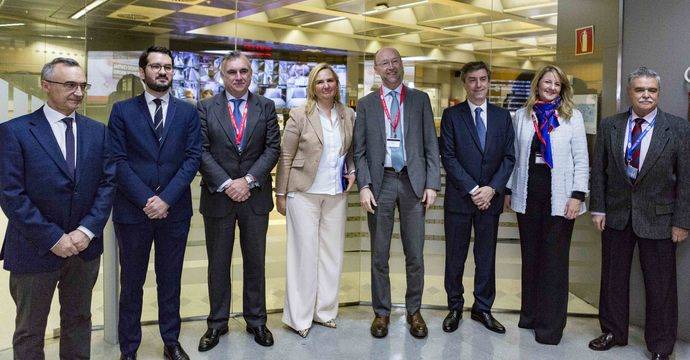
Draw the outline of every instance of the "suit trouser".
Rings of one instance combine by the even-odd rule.
[[[639,255],[645,287],[646,314],[645,323],[645,341],[650,352],[665,354],[672,353],[677,333],[678,316],[676,268],[676,244],[670,239],[661,240],[640,238],[635,234],[630,221],[624,230],[616,230],[606,226],[602,234],[602,260],[601,287],[599,308],[601,328],[603,332],[611,332],[618,343],[622,345],[628,343],[629,309],[629,283],[631,267],[635,244],[639,246]]]
[[[523,328],[534,329],[536,339],[542,343],[553,344],[559,343],[566,325],[569,290],[569,252],[574,220],[569,220],[561,216],[551,216],[551,206],[550,201],[542,202],[531,200],[528,194],[526,213],[517,215],[520,237],[522,268],[522,290],[519,326]]]
[[[268,228],[268,214],[255,214],[249,201],[236,204],[229,214],[223,217],[215,217],[203,216],[204,221],[208,262],[208,284],[210,307],[210,312],[207,318],[208,328],[219,329],[228,325],[231,302],[231,263],[235,234],[235,225],[239,225],[243,267],[243,316],[247,324],[252,327],[265,325],[267,319],[265,297],[265,261],[266,235]]]
[[[40,360],[45,358],[44,351],[44,341],[48,317],[54,292],[57,286],[60,305],[60,359],[90,359],[91,319],[91,307],[92,291],[98,276],[100,261],[100,257],[89,261],[83,261],[78,255],[67,258],[60,270],[38,273],[20,273],[10,272],[10,292],[17,308],[13,345],[14,359]]]
[[[179,311],[180,307],[181,275],[190,223],[190,219],[174,222],[164,220],[149,220],[135,224],[113,223],[119,247],[121,288],[119,310],[118,337],[122,354],[128,355],[136,353],[141,342],[141,320],[143,288],[148,270],[149,257],[152,245],[155,246],[154,266],[156,275],[159,331],[165,345],[178,344],[181,322]]]
[[[389,272],[390,245],[394,222],[395,209],[397,205],[400,216],[400,235],[405,256],[407,288],[405,298],[407,312],[411,315],[420,310],[424,283],[424,262],[423,258],[425,210],[420,198],[414,193],[406,171],[398,173],[386,169],[374,214],[368,213],[368,223],[371,239],[371,258],[372,304],[375,313],[380,316],[389,316],[391,309],[391,296]]]
[[[474,285],[474,296],[475,300],[472,309],[476,311],[490,312],[495,298],[495,259],[498,224],[500,214],[490,214],[477,211],[471,214],[454,213],[446,210],[444,214],[444,227],[446,239],[445,277],[444,283],[447,294],[449,310],[462,310],[464,305],[464,288],[462,281],[466,259],[468,254],[472,225],[475,230],[475,237],[473,251],[475,264]]]
[[[310,328],[313,321],[325,322],[336,318],[338,309],[339,282],[342,268],[347,204],[347,193],[333,195],[313,194],[298,192],[287,197],[287,268],[285,305],[283,313],[283,322],[292,328],[298,330]]]

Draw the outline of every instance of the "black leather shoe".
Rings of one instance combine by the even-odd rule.
[[[228,330],[228,326],[218,329],[213,329],[209,328],[201,338],[198,347],[198,351],[202,352],[210,350],[218,344],[220,336],[227,334]]]
[[[444,332],[454,332],[458,327],[460,321],[462,317],[462,312],[458,310],[450,310],[450,311],[443,321],[442,328]]]
[[[471,319],[477,321],[481,323],[488,329],[497,333],[503,334],[506,331],[502,324],[493,317],[491,313],[487,312],[481,312],[471,311]]]
[[[619,344],[615,339],[613,333],[605,333],[589,342],[589,348],[596,351],[603,351],[611,349],[614,346],[620,346],[626,344]]]
[[[269,329],[264,325],[262,325],[257,327],[253,327],[247,326],[246,331],[254,335],[254,341],[263,346],[273,346],[274,342],[273,336]]]
[[[136,354],[131,355],[127,355],[121,354],[120,359],[121,360],[136,360]]]
[[[652,355],[651,359],[654,360],[667,360],[669,359],[669,355],[665,354],[656,353],[652,353]]]
[[[164,345],[164,358],[167,360],[189,360],[189,357],[183,349],[178,343],[173,345]]]

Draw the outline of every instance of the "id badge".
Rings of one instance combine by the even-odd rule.
[[[541,153],[536,153],[535,156],[535,164],[546,164]]]
[[[630,165],[627,165],[626,168],[626,172],[629,178],[636,179],[638,174],[638,169]]]
[[[399,148],[401,143],[401,140],[396,138],[387,138],[387,147],[390,148]]]

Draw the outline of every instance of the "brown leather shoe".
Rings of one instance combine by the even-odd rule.
[[[428,335],[428,330],[425,322],[419,310],[411,315],[407,314],[407,321],[410,326],[410,334],[416,338],[424,338]]]
[[[372,323],[370,330],[371,334],[376,338],[383,338],[387,336],[390,317],[388,316],[382,316],[376,315]]]

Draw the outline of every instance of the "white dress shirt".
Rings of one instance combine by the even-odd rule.
[[[230,100],[239,99],[244,100],[241,105],[242,109],[240,109],[240,113],[244,113],[245,110],[247,110],[248,102],[248,96],[249,92],[248,91],[241,97],[237,98],[232,95],[227,91],[224,92],[228,101],[230,113],[234,112],[234,103]],[[226,179],[217,190],[217,192],[222,192],[229,186],[233,179],[231,178]]]
[[[76,162],[77,146],[77,134],[78,130],[76,124],[76,111],[67,116],[53,109],[46,103],[43,107],[44,114],[49,124],[63,156],[63,158],[66,158],[66,140],[65,133],[67,129],[67,125],[61,120],[67,117],[72,118],[72,131],[74,135],[75,143],[74,153]],[[78,229],[88,236],[90,240],[95,236],[94,233],[84,226],[79,226]]]
[[[340,121],[335,106],[330,109],[330,119],[323,115],[323,110],[317,107],[320,121],[322,127],[323,139],[323,148],[314,181],[311,186],[306,192],[313,194],[322,194],[333,195],[342,193],[342,179],[343,175],[342,170],[345,159],[345,155],[340,155],[340,151],[342,147],[342,139],[340,133]]]
[[[156,109],[156,105],[153,100],[157,98],[151,94],[147,91],[145,91],[144,94],[147,105],[150,113],[151,118],[152,122],[155,116]],[[166,119],[168,106],[170,97],[170,93],[168,91],[164,96],[160,97],[161,101],[162,121],[164,127],[165,125]]]
[[[476,128],[477,120],[475,117],[475,108],[482,108],[481,114],[479,120],[483,122],[488,135],[487,109],[487,103],[486,99],[479,107],[473,103],[468,99],[467,101],[470,108],[470,112],[474,122]],[[479,187],[477,184],[474,188],[469,191],[469,195],[474,195],[474,193]]]
[[[402,150],[403,157],[403,161],[406,162],[405,140],[404,125],[404,105],[401,101],[401,93],[403,85],[401,84],[394,90],[389,89],[383,85],[382,85],[385,103],[390,113],[391,108],[392,97],[388,94],[393,91],[397,92],[396,98],[398,99],[399,105],[400,119],[397,127],[400,128],[401,138],[400,146]],[[384,117],[386,133],[386,138],[392,138],[393,133],[392,130],[391,122],[395,120],[397,114],[389,113],[392,119],[388,119],[384,110]],[[386,152],[384,164],[384,167],[392,167],[392,162],[390,154],[390,150],[386,145]]]

